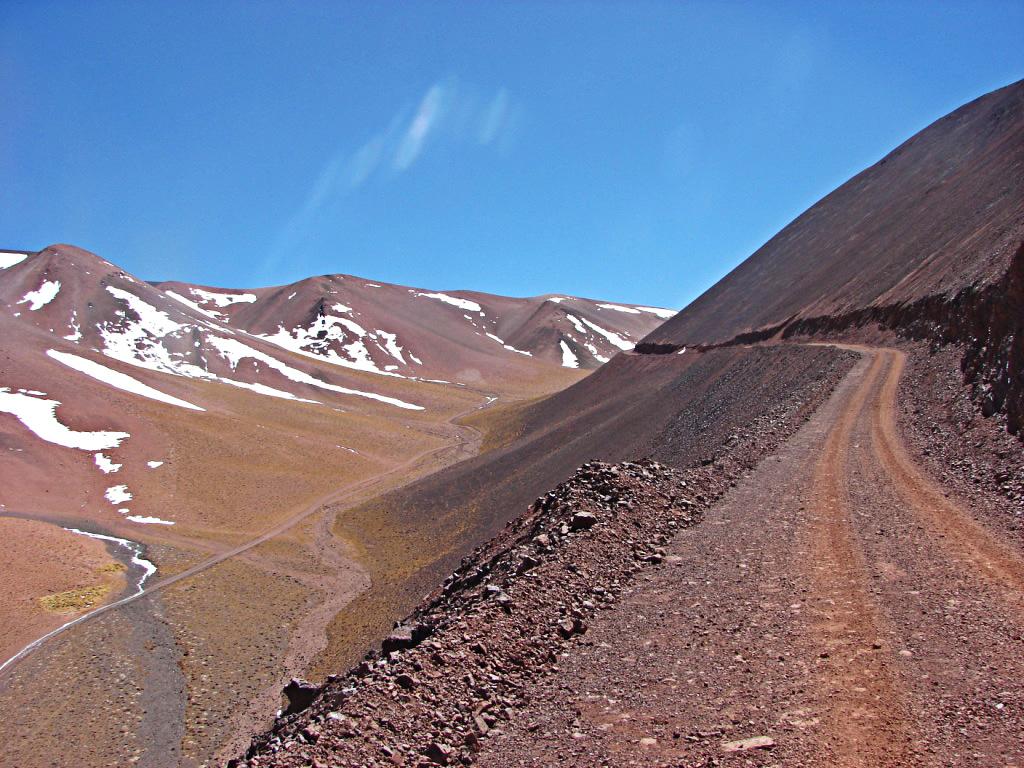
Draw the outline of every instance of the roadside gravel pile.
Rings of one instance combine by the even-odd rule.
[[[674,532],[694,524],[725,484],[708,467],[681,473],[651,461],[613,465],[599,462],[584,464],[573,478],[534,503],[530,511],[510,523],[504,532],[469,556],[432,599],[400,625],[384,640],[380,654],[375,652],[344,678],[330,678],[322,691],[296,680],[286,691],[293,709],[309,708],[285,718],[255,748],[262,754],[236,766],[362,766],[382,764],[439,765],[471,763],[481,739],[494,735],[524,702],[524,689],[532,679],[558,672],[559,659],[582,634],[596,612],[614,606],[625,584],[638,569],[660,563]]]
[[[1019,541],[1024,532],[1024,437],[1008,433],[1005,413],[986,413],[975,405],[980,401],[970,384],[965,384],[960,369],[963,350],[957,345],[926,345],[922,342],[902,345],[910,354],[907,368],[901,381],[901,429],[917,460],[926,466],[932,475],[961,498],[972,502],[972,507],[989,522],[1004,528]]]

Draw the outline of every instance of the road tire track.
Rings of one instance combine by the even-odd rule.
[[[909,763],[912,739],[906,717],[906,700],[880,639],[887,633],[877,605],[869,591],[870,574],[852,526],[847,480],[853,431],[882,376],[888,371],[884,354],[870,351],[871,363],[828,435],[813,474],[812,511],[813,518],[811,576],[817,593],[815,600],[825,607],[815,628],[821,645],[819,671],[828,694],[827,729],[834,748],[833,765],[848,767]]]

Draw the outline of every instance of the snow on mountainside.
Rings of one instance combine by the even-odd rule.
[[[387,376],[450,381],[467,369],[487,370],[499,360],[514,360],[510,355],[529,357],[562,366],[562,345],[569,347],[580,368],[595,368],[620,350],[628,350],[648,332],[675,313],[671,310],[601,303],[576,297],[548,296],[518,299],[464,291],[437,292],[402,286],[372,283],[354,276],[341,274],[310,278],[291,285],[240,292],[172,282],[155,285],[185,306],[290,351],[343,367]]]
[[[120,522],[172,524],[188,516],[187,507],[233,472],[252,471],[215,457],[201,465],[209,480],[188,479],[193,491],[175,498],[176,511],[165,511],[167,489],[152,489],[151,470],[179,448],[197,456],[196,440],[208,441],[211,430],[234,451],[252,439],[282,452],[345,450],[355,463],[391,463],[468,406],[502,396],[523,397],[564,387],[621,350],[627,350],[672,312],[559,296],[519,299],[462,291],[440,291],[377,283],[344,274],[310,278],[291,285],[248,290],[221,289],[175,282],[150,284],[85,250],[57,244],[37,253],[0,251],[0,511],[42,504],[61,514],[77,506],[111,526]],[[221,521],[231,527],[236,501],[227,501]],[[363,453],[348,446],[357,435],[375,451]],[[111,484],[105,476],[115,472],[125,481]],[[318,423],[305,434],[296,424]],[[203,507],[202,516],[214,516],[213,507]],[[316,473],[315,464],[298,472]]]

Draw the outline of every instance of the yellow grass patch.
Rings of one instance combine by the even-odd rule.
[[[43,609],[57,613],[70,613],[92,608],[99,604],[110,588],[105,585],[96,585],[71,590],[41,597],[39,603]]]

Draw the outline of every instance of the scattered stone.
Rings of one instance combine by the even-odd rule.
[[[586,626],[579,618],[567,618],[558,622],[558,632],[564,639],[568,639],[575,635],[585,632]]]
[[[526,554],[521,557],[517,570],[517,573],[522,574],[540,565],[541,561],[533,556]]]
[[[574,514],[570,522],[570,526],[572,530],[581,530],[588,529],[593,526],[598,522],[597,516],[590,512],[582,511]]]
[[[772,738],[765,736],[759,736],[735,741],[724,742],[721,750],[725,753],[732,753],[748,751],[756,749],[770,749],[775,746],[775,742]]]
[[[395,677],[396,684],[406,690],[413,690],[418,684],[418,680],[414,677],[405,673],[401,673]]]
[[[294,714],[309,708],[320,692],[320,687],[302,679],[292,678],[282,692],[288,701],[284,714]]]
[[[452,747],[442,742],[432,742],[424,752],[425,756],[434,763],[440,765],[448,765],[456,751]]]

